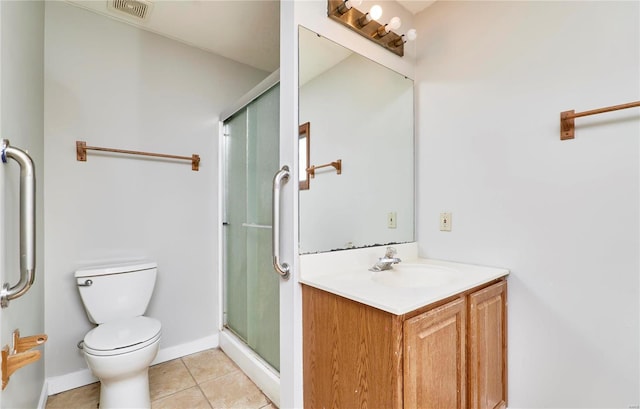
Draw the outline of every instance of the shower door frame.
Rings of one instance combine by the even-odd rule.
[[[280,407],[280,375],[241,339],[225,326],[225,318],[226,286],[225,278],[226,274],[224,259],[225,252],[224,225],[225,210],[226,200],[220,200],[218,211],[218,239],[219,247],[218,251],[219,281],[219,346],[267,396],[272,401]],[[226,166],[224,128],[224,123],[239,111],[243,109],[256,99],[278,84],[280,80],[279,70],[276,70],[245,95],[229,109],[221,114],[219,119],[218,174],[218,198],[225,198]],[[280,350],[282,354],[282,337]],[[283,158],[279,158],[280,164]]]

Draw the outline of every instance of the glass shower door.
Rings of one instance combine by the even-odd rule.
[[[275,85],[230,118],[224,123],[225,147],[225,225],[224,229],[225,269],[225,326],[240,338],[274,369],[279,370],[279,279],[272,264],[272,180],[279,167],[279,86]]]

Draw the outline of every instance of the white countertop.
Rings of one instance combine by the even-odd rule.
[[[378,281],[380,273],[367,270],[384,254],[386,246],[304,255],[300,255],[301,275],[300,282],[313,287],[398,315],[406,313],[510,274],[508,269],[465,264],[431,259],[418,258],[416,243],[394,245],[398,252],[396,256],[402,260],[397,269],[401,272],[403,268],[418,269],[424,268],[440,270],[446,279],[436,285],[423,285],[416,281],[416,286],[394,285],[387,285]]]

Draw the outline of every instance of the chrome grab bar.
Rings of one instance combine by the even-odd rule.
[[[8,158],[15,160],[20,166],[20,278],[17,284],[12,286],[7,282],[4,283],[0,292],[0,306],[5,309],[8,305],[9,301],[17,298],[25,294],[34,282],[35,276],[35,175],[34,164],[30,156],[25,152],[17,148],[9,146],[10,144],[9,140],[2,139],[0,143],[1,147],[1,161],[6,164]]]
[[[273,179],[272,214],[272,222],[273,226],[272,231],[272,239],[273,261],[274,268],[283,279],[288,279],[290,267],[287,263],[281,263],[280,258],[280,192],[282,183],[288,181],[290,174],[289,167],[285,164],[275,175]]]

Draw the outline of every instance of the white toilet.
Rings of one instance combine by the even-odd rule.
[[[100,409],[121,408],[150,408],[148,368],[158,352],[161,332],[161,324],[158,320],[143,316],[150,300],[156,280],[157,266],[155,262],[142,261],[133,263],[84,268],[75,272],[76,282],[86,311],[90,321],[99,325],[85,335],[82,347],[87,364],[93,373],[101,382]]]

